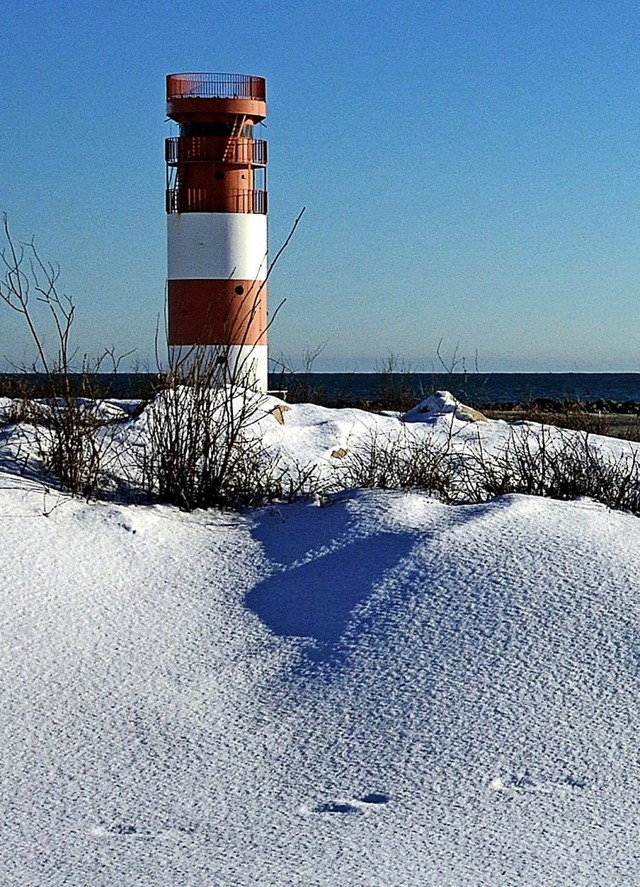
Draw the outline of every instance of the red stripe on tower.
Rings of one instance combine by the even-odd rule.
[[[167,116],[179,124],[179,136],[166,140],[168,237],[168,342],[174,365],[205,346],[227,367],[229,377],[243,380],[260,390],[267,390],[267,297],[266,274],[267,240],[266,141],[254,139],[254,127],[266,117],[266,80],[245,75],[190,73],[167,76]]]

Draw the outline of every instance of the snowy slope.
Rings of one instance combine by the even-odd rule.
[[[179,512],[169,507],[88,504],[44,494],[39,483],[0,473],[1,670],[2,806],[1,885],[116,885],[248,887],[254,885],[405,887],[416,885],[634,885],[640,882],[640,853],[635,849],[640,814],[638,697],[640,530],[638,519],[581,499],[573,504],[513,495],[482,505],[450,507],[419,493],[353,491],[332,496],[324,507],[303,503],[273,506],[242,515]],[[268,433],[295,458],[331,458],[329,450],[392,419],[304,406]],[[487,439],[502,435],[501,423],[488,423]]]

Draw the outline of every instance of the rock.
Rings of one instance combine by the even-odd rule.
[[[290,410],[289,406],[282,404],[277,404],[270,412],[274,417],[279,424],[284,425],[285,423],[285,417],[284,419],[285,412]]]
[[[446,415],[451,416],[461,421],[472,422],[484,422],[488,421],[487,417],[473,408],[463,404],[447,391],[438,391],[424,400],[401,417],[402,421],[409,422],[431,421],[437,417]]]

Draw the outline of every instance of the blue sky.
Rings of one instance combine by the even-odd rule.
[[[360,4],[326,1],[202,3],[41,0],[37,5],[5,0],[0,200],[17,239],[35,239],[43,256],[60,262],[64,287],[77,303],[77,343],[82,352],[112,345],[153,368],[156,321],[163,311],[166,262],[163,138],[172,133],[164,118],[164,77],[169,72],[214,71],[257,74],[267,77],[271,251],[275,252],[302,206],[308,207],[298,233],[271,279],[271,306],[286,300],[271,331],[271,353],[299,363],[304,350],[325,345],[315,369],[373,370],[392,351],[418,369],[431,370],[439,340],[444,354],[477,355],[483,371],[640,371],[640,7],[634,2],[451,0]],[[32,350],[15,317],[1,314],[0,354],[20,363]]]

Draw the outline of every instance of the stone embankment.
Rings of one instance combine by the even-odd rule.
[[[594,401],[574,400],[556,400],[545,398],[540,398],[531,401],[519,402],[483,403],[480,408],[485,412],[492,411],[556,413],[558,414],[566,412],[596,414],[619,414],[640,416],[640,402],[630,400],[622,402],[610,399],[600,398]]]
[[[640,403],[633,401],[619,401],[601,398],[591,402],[581,401],[558,401],[542,398],[528,403],[505,403],[483,404],[482,409],[487,417],[503,419],[510,422],[519,421],[533,421],[615,437],[636,441],[640,441]]]

